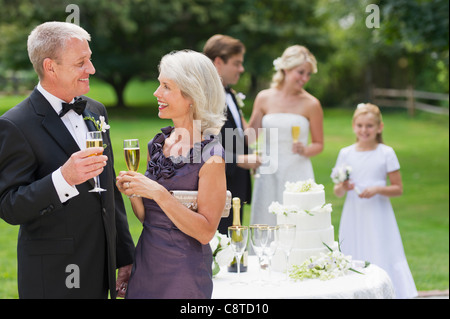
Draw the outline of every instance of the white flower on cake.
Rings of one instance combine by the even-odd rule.
[[[293,205],[286,206],[281,204],[278,202],[272,202],[268,209],[270,210],[268,211],[276,215],[281,214],[287,215],[287,213],[296,213],[298,210],[297,206]]]
[[[268,206],[268,211],[276,215],[283,214],[287,216],[288,213],[304,213],[313,216],[317,213],[328,213],[332,211],[332,207],[331,204],[324,204],[307,209],[302,209],[295,205],[284,205],[277,202],[273,202]],[[294,193],[320,192],[324,190],[324,186],[320,184],[316,184],[313,179],[309,179],[305,181],[293,182],[285,182],[285,192]]]
[[[322,205],[323,206],[318,206],[308,210],[299,209],[296,205],[283,205],[278,202],[272,202],[268,209],[270,213],[272,213],[276,215],[280,214],[284,214],[286,217],[288,213],[304,213],[313,216],[318,213],[328,213],[332,211],[332,206],[330,203]]]
[[[316,184],[313,179],[309,179],[305,181],[293,182],[286,182],[285,186],[285,190],[288,192],[298,193],[305,192],[315,192],[320,191],[324,189],[324,186],[320,184]]]

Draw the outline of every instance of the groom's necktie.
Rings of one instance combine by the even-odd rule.
[[[60,113],[59,112],[59,117],[61,117],[71,110],[73,110],[79,115],[81,115],[84,110],[86,106],[87,101],[83,100],[79,97],[75,99],[74,103],[68,104],[70,103],[62,103],[62,109]]]

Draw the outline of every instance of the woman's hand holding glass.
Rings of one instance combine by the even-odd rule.
[[[158,183],[148,178],[144,175],[140,173],[131,171],[121,171],[117,177],[117,184],[119,191],[131,198],[134,196],[139,197],[145,197],[150,199],[154,199],[161,193],[161,189],[166,189]]]
[[[292,139],[292,152],[297,154],[302,155],[304,154],[305,148],[304,144],[299,141],[301,129],[300,130],[300,126],[293,126],[291,127]]]

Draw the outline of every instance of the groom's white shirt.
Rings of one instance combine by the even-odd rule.
[[[240,116],[240,112],[239,112],[238,108],[234,102],[233,97],[232,99],[231,93],[226,93],[226,103],[232,115],[237,127],[239,133],[242,138],[244,136],[242,124]]]
[[[86,149],[86,134],[88,130],[82,116],[77,114],[72,110],[60,118],[80,148],[80,150]],[[63,203],[79,194],[77,187],[69,185],[62,175],[60,167],[54,172],[52,174],[52,180],[61,203]],[[37,89],[50,104],[57,114],[62,110],[62,104],[64,101],[53,95],[44,89],[39,82],[37,86]]]

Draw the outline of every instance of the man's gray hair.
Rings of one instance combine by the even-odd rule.
[[[29,58],[34,68],[40,79],[44,76],[43,61],[47,58],[54,60],[58,60],[58,55],[64,50],[67,40],[74,38],[90,41],[91,38],[89,33],[79,26],[71,23],[54,21],[44,23],[36,27],[29,35],[27,45]]]

